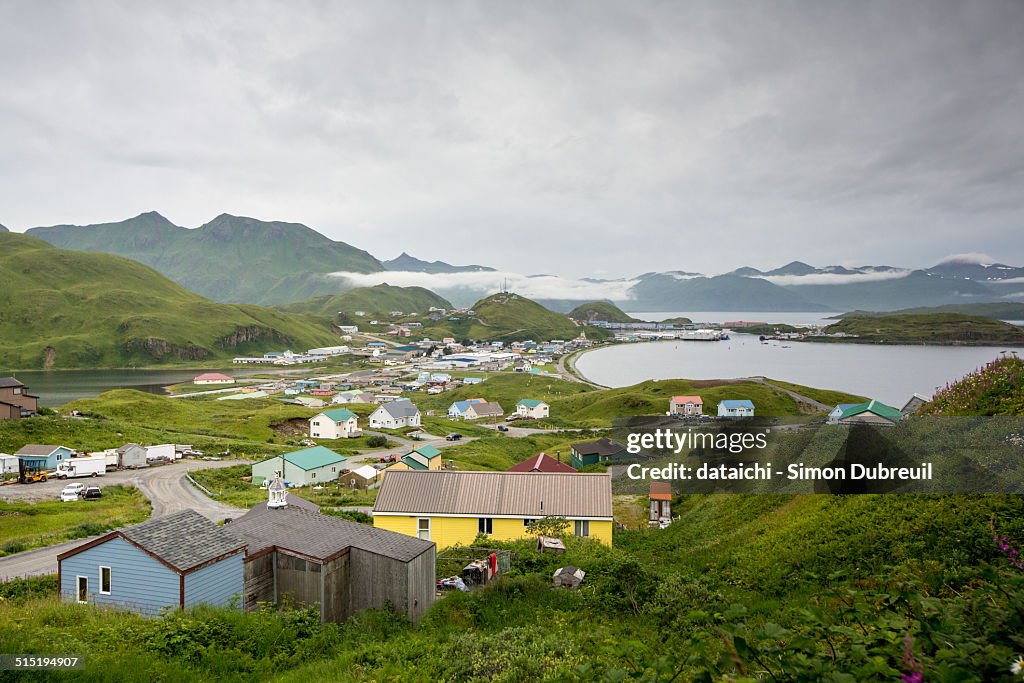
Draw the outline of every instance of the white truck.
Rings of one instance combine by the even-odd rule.
[[[62,479],[91,476],[92,477],[104,475],[106,472],[106,457],[102,454],[80,457],[73,457],[58,464],[56,471],[56,478]]]

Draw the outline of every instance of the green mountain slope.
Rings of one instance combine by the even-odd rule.
[[[405,271],[433,273],[480,272],[496,270],[492,268],[474,264],[461,266],[453,265],[443,261],[425,261],[403,252],[394,259],[382,262],[383,266],[392,271]]]
[[[846,317],[824,329],[827,334],[842,333],[858,337],[856,341],[884,343],[916,343],[970,345],[1001,344],[1024,345],[1024,329],[992,318],[951,313],[931,313],[926,314],[872,315],[857,315]]]
[[[581,322],[587,322],[600,321],[625,323],[637,321],[613,304],[599,301],[581,304],[568,313],[568,317]]]
[[[189,229],[177,226],[156,212],[149,212],[121,222],[84,226],[62,225],[29,229],[26,233],[62,248],[84,251],[109,253],[127,257],[150,266],[182,285],[216,301],[267,304],[284,303],[341,291],[348,286],[342,281],[327,274],[337,271],[374,272],[384,270],[383,266],[368,253],[342,242],[336,242],[302,224],[281,222],[269,222],[223,214],[199,228]]]
[[[192,363],[229,358],[236,355],[286,348],[303,349],[335,343],[337,338],[325,319],[307,315],[291,314],[259,306],[218,304],[198,296],[141,264],[115,256],[61,250],[35,238],[13,233],[2,233],[0,239],[0,311],[0,365],[9,369],[142,366],[169,363]]]
[[[885,311],[925,306],[934,306],[982,300],[992,300],[998,297],[988,286],[971,280],[944,278],[919,270],[901,278],[840,284],[825,284],[787,285],[784,289],[826,306],[828,310],[851,310],[855,309]]]
[[[698,277],[680,278],[664,273],[646,275],[629,291],[633,297],[628,303],[631,310],[665,311],[817,311],[829,310],[801,292],[789,290],[762,279],[745,277],[729,274],[712,277]]]
[[[350,314],[356,311],[364,311],[368,314],[395,311],[401,311],[407,314],[414,313],[425,314],[431,307],[451,309],[453,304],[426,288],[393,286],[386,283],[370,287],[358,288],[336,295],[326,295],[294,303],[277,306],[280,310],[292,312],[307,313],[333,317],[339,313]]]
[[[984,317],[1000,320],[1024,320],[1024,303],[998,302],[990,303],[952,304],[940,306],[911,308],[879,313],[859,310],[846,313],[835,317],[840,319],[857,316],[945,313],[954,313]]]

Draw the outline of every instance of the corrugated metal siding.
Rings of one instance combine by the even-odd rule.
[[[473,472],[438,471],[410,472],[393,470],[385,477],[374,508],[375,512],[394,512],[425,515],[430,514],[516,515],[539,517],[552,515],[589,518],[612,517],[611,478],[604,474],[555,473]]]
[[[224,606],[230,604],[232,598],[238,596],[240,605],[244,587],[244,574],[243,561],[244,553],[241,552],[191,573],[185,575],[185,607],[201,604]]]
[[[157,614],[162,608],[179,608],[179,575],[164,565],[121,538],[113,539],[60,561],[62,599],[76,601],[76,576],[81,575],[89,577],[89,601],[96,604],[107,604],[147,614]],[[111,595],[99,594],[99,569],[101,565],[111,567]]]

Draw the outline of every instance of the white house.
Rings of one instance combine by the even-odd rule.
[[[755,409],[753,403],[749,400],[723,400],[718,403],[718,417],[753,417]]]
[[[374,428],[385,428],[392,429],[406,427],[418,427],[421,423],[420,411],[409,399],[400,399],[380,405],[369,417],[369,427]]]
[[[475,403],[485,403],[487,399],[481,398],[473,398],[464,400],[453,402],[447,412],[448,417],[452,419],[460,419],[465,418],[469,406]]]
[[[324,411],[309,419],[309,434],[311,438],[335,439],[342,438],[351,438],[361,436],[362,433],[358,426],[358,420],[356,415],[347,409],[341,408]]]
[[[523,418],[538,419],[549,417],[549,406],[545,401],[530,399],[521,399],[516,406],[516,414]]]
[[[220,373],[204,373],[194,377],[193,384],[198,385],[203,385],[224,384],[228,385],[236,383],[233,377]]]
[[[670,402],[670,415],[697,416],[702,415],[703,403],[701,396],[673,396]]]

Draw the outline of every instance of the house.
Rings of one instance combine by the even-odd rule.
[[[654,524],[660,523],[664,520],[671,520],[672,516],[671,511],[672,487],[670,482],[652,481],[650,483],[649,501],[650,505],[649,510],[649,523]]]
[[[389,467],[386,471],[405,470],[418,470],[422,471],[443,469],[443,460],[441,451],[435,447],[428,444],[419,447],[405,454],[394,464]]]
[[[356,390],[346,390],[335,395],[332,399],[332,403],[336,404],[357,403],[373,403],[374,399],[373,395],[367,392]]]
[[[858,404],[845,403],[836,405],[829,414],[826,420],[827,424],[837,424],[844,411]]]
[[[734,418],[739,417],[753,417],[755,409],[753,403],[749,400],[723,400],[718,403],[718,416]]]
[[[472,398],[464,400],[453,402],[447,412],[448,417],[454,419],[464,418],[469,406],[475,403],[486,403],[486,399],[482,398]]]
[[[464,419],[469,420],[474,420],[488,417],[497,419],[503,417],[503,410],[497,402],[485,402],[479,403],[474,403],[468,406],[465,412]]]
[[[850,406],[844,410],[837,420],[837,424],[845,425],[860,424],[871,424],[881,426],[891,426],[899,422],[903,416],[900,410],[875,400]]]
[[[46,471],[55,470],[58,464],[71,457],[73,453],[72,449],[62,446],[30,444],[23,447],[14,454],[28,469]]]
[[[508,468],[507,472],[551,472],[574,473],[577,471],[571,466],[553,458],[543,452]]]
[[[340,622],[363,610],[391,607],[410,621],[417,621],[434,602],[436,587],[436,547],[434,543],[290,505],[271,507],[264,503],[226,525],[230,532],[247,543],[244,571],[243,607],[248,611],[258,610],[263,603],[318,605],[321,622]]]
[[[390,472],[383,480],[373,510],[373,527],[433,541],[442,549],[455,545],[473,545],[478,535],[487,535],[496,540],[513,540],[527,537],[530,524],[544,517],[561,517],[566,520],[568,533],[597,540],[611,546],[613,521],[611,478],[606,474],[507,472],[440,470],[427,472],[400,471]]]
[[[914,393],[908,401],[904,405],[900,411],[903,416],[908,416],[913,414],[923,406],[932,401],[928,398],[920,394]]]
[[[702,415],[703,407],[703,402],[701,396],[673,396],[670,401],[670,408],[669,413],[674,416],[698,416]]]
[[[36,414],[38,410],[38,397],[29,394],[26,385],[12,377],[0,378],[0,420],[18,419]]]
[[[346,458],[322,446],[316,446],[285,454],[276,456],[252,465],[252,484],[259,485],[273,477],[275,472],[281,471],[283,480],[290,486],[302,486],[325,483],[336,480],[343,469]]]
[[[362,433],[358,426],[358,419],[355,414],[345,408],[339,408],[321,412],[309,419],[309,434],[311,438],[335,439],[344,438],[360,437]]]
[[[193,384],[198,385],[211,385],[218,384],[227,385],[234,384],[236,380],[232,377],[221,373],[204,373],[194,377]]]
[[[354,489],[367,490],[377,483],[382,472],[369,465],[363,465],[339,476],[339,483],[343,486]]]
[[[369,427],[377,429],[385,428],[392,429],[407,427],[419,427],[421,419],[420,412],[412,402],[407,399],[400,399],[381,405],[369,417]]]
[[[624,459],[629,456],[624,445],[607,438],[603,437],[594,441],[571,444],[571,466],[579,470],[588,465]]]
[[[116,450],[116,467],[119,469],[131,469],[148,467],[147,454],[146,448],[134,443],[130,443],[124,445]]]
[[[549,417],[549,406],[545,401],[530,399],[521,399],[516,406],[516,414],[523,418],[538,419]]]
[[[144,614],[156,615],[167,609],[184,608],[202,604],[226,606],[243,593],[246,543],[222,527],[190,509],[108,533],[58,556],[58,581],[61,597],[64,601],[113,606]]]

